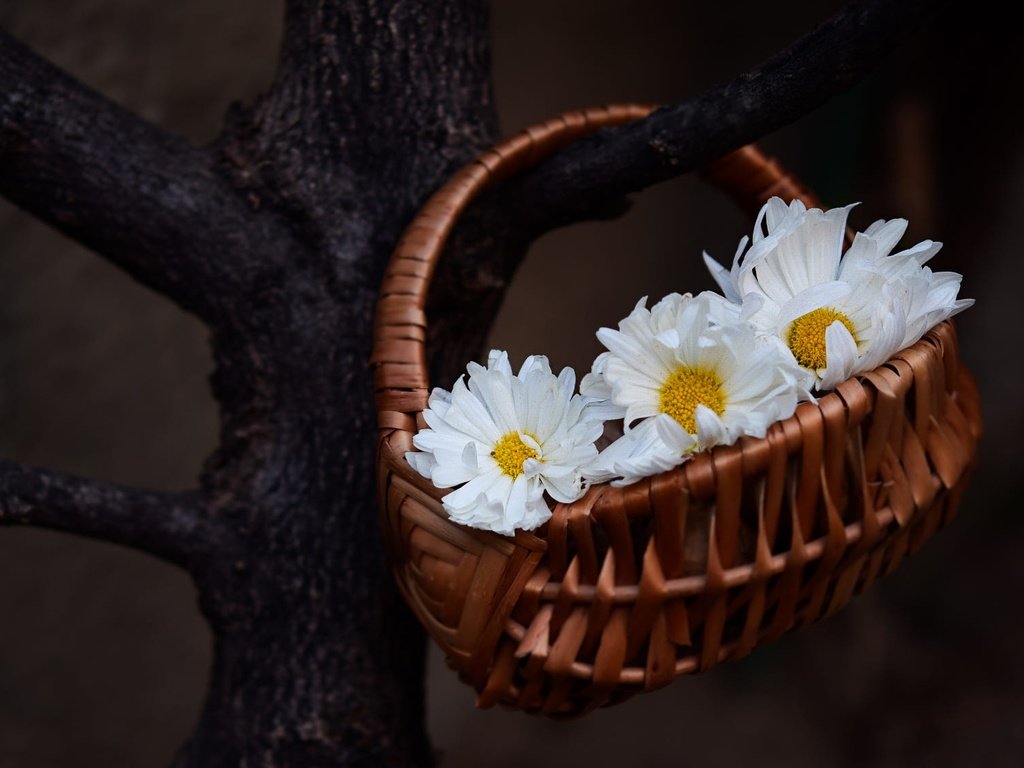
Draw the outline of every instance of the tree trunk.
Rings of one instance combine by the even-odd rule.
[[[212,330],[217,369],[212,383],[223,413],[222,448],[208,464],[202,484],[220,514],[243,533],[236,553],[196,576],[218,644],[211,689],[198,729],[176,762],[181,766],[251,766],[425,765],[433,763],[424,725],[424,633],[399,597],[389,571],[376,514],[374,452],[376,429],[369,365],[372,319],[379,278],[394,244],[421,201],[453,171],[494,140],[496,123],[490,91],[487,21],[482,1],[456,0],[428,5],[330,1],[290,3],[280,73],[271,93],[253,109],[236,111],[219,146],[225,169],[258,209],[272,208],[291,223],[292,239],[271,245],[289,256],[275,258],[263,284]],[[480,334],[453,335],[444,342],[460,361],[477,355]]]

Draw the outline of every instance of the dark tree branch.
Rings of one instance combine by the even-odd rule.
[[[213,171],[212,154],[137,117],[76,80],[0,30],[0,195],[116,263],[133,277],[198,315],[211,315],[211,308],[231,296],[247,276],[244,258],[248,251],[241,242],[244,222],[259,227],[266,222],[254,221],[248,206],[226,180]],[[266,241],[266,231],[252,237],[251,242]]]
[[[201,557],[219,549],[223,556],[228,551],[226,534],[202,509],[196,495],[163,493],[134,489],[25,466],[13,462],[0,460],[0,525],[27,525],[63,531],[139,549],[173,563],[187,567]]]
[[[621,213],[625,195],[691,171],[793,122],[859,81],[901,42],[921,26],[923,19],[944,0],[862,0],[850,3],[834,17],[745,75],[679,104],[660,109],[646,119],[604,131],[561,152],[511,184],[495,204],[519,226],[527,225],[536,233],[573,221]]]

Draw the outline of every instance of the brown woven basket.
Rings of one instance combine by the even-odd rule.
[[[442,510],[443,491],[418,475],[405,461],[428,398],[424,310],[430,278],[454,221],[480,191],[596,129],[645,116],[645,106],[616,106],[567,114],[521,133],[461,170],[427,202],[400,242],[384,277],[376,320],[373,365],[380,430],[378,472],[381,514],[399,588],[458,673],[477,690],[479,706],[501,705],[552,715],[574,715],[662,686],[678,675],[705,670],[830,614],[899,563],[952,517],[974,460],[980,431],[979,401],[973,379],[959,364],[954,327],[946,321],[877,370],[847,381],[815,404],[803,403],[792,417],[771,427],[764,439],[747,438],[698,456],[674,470],[623,488],[595,485],[575,504],[557,504],[546,527],[510,538],[457,525]],[[758,207],[772,195],[811,201],[810,194],[755,148],[745,147],[705,169],[705,177],[746,206]]]

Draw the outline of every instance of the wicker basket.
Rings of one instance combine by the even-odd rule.
[[[378,465],[380,509],[398,583],[407,601],[463,678],[477,690],[479,706],[500,705],[557,716],[578,714],[666,684],[678,675],[705,670],[832,613],[896,565],[952,517],[975,457],[980,430],[979,400],[972,377],[959,364],[954,327],[946,321],[877,370],[849,380],[814,404],[803,403],[792,417],[773,426],[764,439],[747,438],[698,456],[676,469],[626,487],[595,486],[577,503],[557,505],[546,527],[510,538],[461,526],[447,519],[440,500],[443,494],[404,461],[428,398],[424,309],[430,277],[454,222],[472,199],[497,180],[529,167],[561,146],[601,128],[644,116],[646,107],[624,106],[570,113],[513,137],[459,172],[431,198],[404,235],[386,271],[377,312],[373,361],[380,432]],[[809,200],[809,194],[752,146],[714,163],[704,175],[744,205],[757,207],[771,195]]]

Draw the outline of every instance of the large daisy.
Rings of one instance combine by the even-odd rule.
[[[532,530],[547,521],[551,515],[544,493],[561,502],[574,502],[585,490],[580,469],[597,455],[595,444],[604,427],[599,417],[586,407],[586,399],[574,394],[575,373],[567,367],[556,378],[545,356],[529,356],[515,375],[505,352],[491,351],[486,368],[473,362],[468,365],[468,384],[461,376],[451,392],[435,388],[423,414],[429,428],[419,432],[412,441],[419,451],[405,454],[410,464],[439,488],[459,487],[442,498],[445,510],[455,522],[510,535],[517,529]]]
[[[928,329],[974,302],[956,299],[961,277],[954,273],[933,273],[924,265],[942,245],[928,240],[900,253],[890,253],[907,228],[906,220],[879,221],[857,236],[845,256],[841,253],[850,206],[827,210],[809,209],[798,199],[787,205],[780,198],[771,198],[757,216],[752,239],[742,238],[730,272],[705,254],[706,263],[727,298],[742,308],[741,315],[763,332],[777,337],[807,373],[807,383],[821,390],[831,389],[852,375],[878,367],[900,349],[919,339]]]
[[[609,349],[596,360],[592,372],[582,381],[581,392],[595,401],[589,406],[607,418],[622,417],[625,434],[602,452],[584,472],[587,479],[597,482],[618,478],[615,484],[625,484],[678,465],[696,450],[735,442],[741,435],[764,436],[769,424],[792,415],[801,393],[797,382],[801,371],[777,344],[757,338],[754,327],[735,318],[735,309],[716,294],[704,293],[695,298],[672,293],[649,310],[643,298],[616,330],[601,328],[597,337]]]

